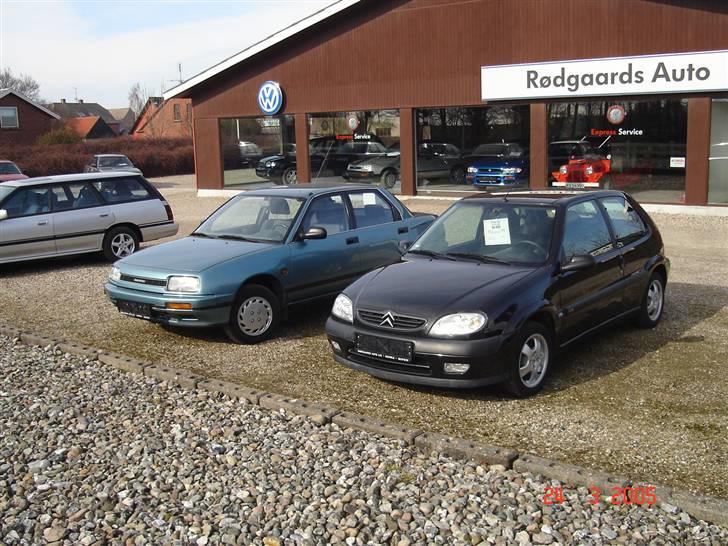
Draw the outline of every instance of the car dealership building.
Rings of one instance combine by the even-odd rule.
[[[627,190],[643,202],[700,205],[728,205],[728,5],[720,0],[341,0],[214,66],[166,93],[165,97],[192,98],[197,189],[243,189],[297,179],[300,183],[351,176],[383,183],[386,172],[395,173],[393,191],[406,195],[456,195],[476,191],[472,182],[533,187],[608,187]]]

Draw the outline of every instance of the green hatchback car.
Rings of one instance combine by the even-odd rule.
[[[307,185],[248,191],[232,198],[212,214],[188,237],[145,249],[115,263],[104,288],[112,303],[125,315],[173,326],[194,327],[222,326],[232,340],[241,343],[256,343],[268,338],[291,305],[335,295],[364,273],[399,260],[403,252],[435,219],[434,215],[414,214],[386,190],[368,185],[319,186]]]

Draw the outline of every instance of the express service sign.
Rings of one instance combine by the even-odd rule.
[[[257,99],[259,107],[264,114],[269,115],[275,115],[280,111],[283,105],[283,92],[280,86],[277,82],[267,81],[260,86]]]
[[[485,66],[481,68],[481,92],[483,101],[599,96],[603,96],[728,91],[728,51],[710,51],[704,52],[610,58],[496,66]]]

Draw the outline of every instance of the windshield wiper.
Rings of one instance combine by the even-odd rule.
[[[444,254],[429,250],[417,249],[413,250],[409,250],[408,253],[424,255],[430,257],[437,259],[442,259],[442,258],[450,260],[455,262],[455,258],[450,257]]]
[[[470,253],[451,252],[446,254],[449,256],[459,258],[471,259],[479,261],[483,263],[496,263],[504,265],[511,265],[510,262],[505,261],[493,256]]]
[[[230,234],[222,234],[217,236],[217,238],[221,239],[236,240],[248,242],[260,242],[260,240],[255,239],[247,238],[243,236]]]
[[[189,235],[193,236],[207,238],[216,238],[218,237],[202,232],[193,232]]]

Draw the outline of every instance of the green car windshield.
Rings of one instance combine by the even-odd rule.
[[[548,258],[555,224],[556,212],[555,207],[498,202],[490,203],[475,200],[463,202],[452,207],[437,220],[410,249],[410,253],[454,260],[472,260],[486,262],[526,265],[543,264]]]
[[[232,199],[211,215],[192,235],[214,238],[245,240],[256,242],[282,242],[286,237],[300,210],[304,200],[299,198],[284,197],[280,196],[243,195]]]

